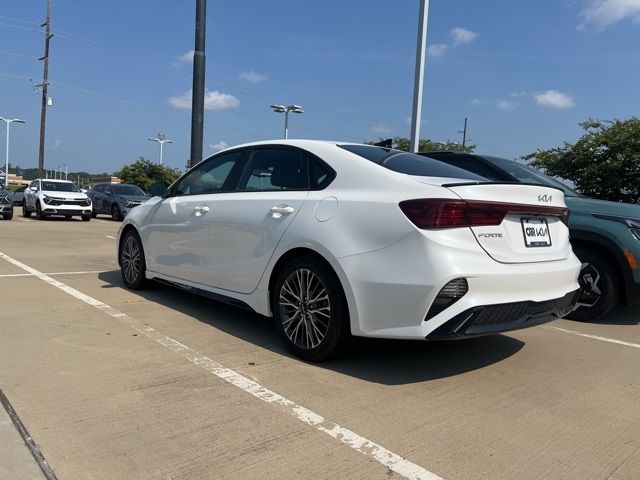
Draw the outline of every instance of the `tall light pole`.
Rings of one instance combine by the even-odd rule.
[[[6,123],[6,145],[5,168],[5,187],[8,188],[9,168],[9,157],[10,135],[10,124],[15,122],[16,123],[26,123],[26,121],[19,119],[7,119],[0,116],[0,119]]]
[[[153,141],[159,143],[160,147],[160,155],[159,162],[162,166],[163,162],[163,146],[166,142],[170,144],[175,143],[171,140],[169,140],[165,139],[165,134],[161,132],[159,132],[156,138],[150,138],[147,140]]]
[[[192,100],[191,137],[189,167],[199,163],[203,158],[203,136],[204,114],[205,76],[205,44],[206,22],[206,0],[196,0],[195,39],[193,65]]]
[[[304,113],[301,106],[297,105],[290,105],[286,106],[278,104],[270,106],[276,113],[285,113],[284,137],[282,138],[287,139],[288,137],[288,115],[290,112],[300,114]]]
[[[419,147],[420,128],[422,104],[423,92],[423,83],[426,48],[429,0],[421,0],[420,8],[416,57],[413,103],[411,126],[410,143],[409,148],[410,152],[417,152]]]

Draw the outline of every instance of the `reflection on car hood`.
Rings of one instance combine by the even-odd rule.
[[[580,197],[567,197],[565,199],[567,205],[571,211],[578,212],[582,212],[592,214],[599,214],[617,216],[631,218],[640,219],[640,205],[634,204],[615,202],[595,199]]]
[[[126,201],[137,202],[144,202],[150,198],[151,197],[140,195],[118,195],[119,198]]]

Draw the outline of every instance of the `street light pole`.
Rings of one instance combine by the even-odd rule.
[[[417,152],[419,148],[419,144],[423,89],[424,66],[425,62],[427,31],[427,25],[429,4],[429,0],[421,0],[420,9],[418,31],[414,85],[413,105],[409,152]]]
[[[26,121],[19,119],[6,119],[0,116],[0,119],[6,123],[6,133],[7,137],[6,142],[5,168],[5,187],[8,188],[9,168],[9,159],[10,137],[10,124],[15,122],[16,123],[26,123]]]
[[[165,134],[161,132],[159,132],[156,138],[150,138],[147,140],[153,141],[159,143],[160,149],[160,155],[159,162],[161,166],[163,163],[163,147],[164,143],[168,143],[170,144],[175,143],[171,140],[169,140],[165,139]]]
[[[195,41],[193,64],[192,103],[191,136],[189,167],[199,163],[203,158],[203,137],[204,115],[205,75],[205,44],[206,22],[206,0],[196,0]]]
[[[286,106],[278,104],[275,104],[270,107],[277,113],[285,113],[284,135],[284,139],[288,139],[288,116],[290,112],[301,114],[304,113],[301,106],[297,105],[290,105]]]

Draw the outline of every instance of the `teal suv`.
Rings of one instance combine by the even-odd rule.
[[[582,290],[578,308],[567,317],[576,320],[597,320],[609,313],[619,302],[640,303],[640,216],[640,205],[620,203],[587,198],[555,179],[529,166],[498,157],[454,152],[429,152],[420,154],[480,175],[492,181],[542,184],[560,189],[564,192],[566,203],[570,211],[569,222],[571,243],[575,253],[584,264],[579,279]]]

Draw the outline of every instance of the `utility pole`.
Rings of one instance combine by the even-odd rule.
[[[467,117],[465,117],[464,122],[464,127],[462,131],[458,131],[458,133],[462,133],[463,135],[462,147],[465,148],[466,144],[467,123]]]
[[[429,0],[421,0],[420,7],[417,45],[414,84],[413,106],[411,128],[409,152],[417,152],[419,147],[420,128],[423,92],[424,66],[425,62]]]
[[[41,178],[44,174],[45,139],[46,123],[46,112],[48,101],[48,85],[49,49],[50,40],[53,35],[51,33],[51,0],[47,0],[47,13],[46,22],[40,26],[45,27],[45,49],[44,56],[39,59],[44,61],[43,81],[40,85],[42,88],[42,100],[41,107],[40,130],[39,157],[39,177]]]
[[[203,131],[204,109],[205,79],[205,42],[206,20],[206,0],[196,0],[195,42],[193,68],[192,105],[191,140],[189,166],[190,167],[198,163],[202,160],[203,152]]]

